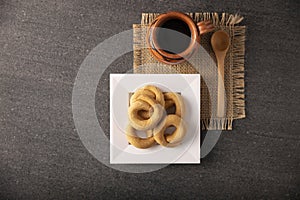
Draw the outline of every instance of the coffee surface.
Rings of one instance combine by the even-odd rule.
[[[176,54],[180,53],[187,49],[190,43],[191,39],[191,32],[187,24],[184,22],[178,19],[171,19],[162,24],[160,28],[157,33],[157,41],[160,48],[161,49],[169,53]]]

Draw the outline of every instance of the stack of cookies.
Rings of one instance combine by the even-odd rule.
[[[152,85],[148,85],[143,87],[136,90],[133,94],[130,99],[130,104],[128,109],[128,113],[129,123],[126,129],[126,137],[129,143],[135,147],[144,149],[151,147],[156,144],[159,144],[166,147],[174,147],[180,144],[186,133],[186,127],[185,123],[182,118],[183,117],[185,108],[183,99],[181,95],[177,93],[169,92],[164,93],[157,87]],[[136,135],[136,130],[141,131],[145,131],[147,135],[147,138],[142,138]],[[165,134],[167,128],[173,126],[177,129],[170,134]],[[175,113],[170,113],[166,111],[175,106]]]

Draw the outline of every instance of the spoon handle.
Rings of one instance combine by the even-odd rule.
[[[225,114],[225,92],[224,75],[224,58],[222,57],[217,61],[218,63],[218,90],[217,111],[217,117],[223,117]]]

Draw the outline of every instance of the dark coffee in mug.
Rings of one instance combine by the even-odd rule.
[[[166,64],[178,64],[187,60],[196,52],[200,45],[200,29],[190,16],[180,12],[173,11],[165,13],[159,15],[153,20],[148,29],[146,37],[147,46],[148,46],[151,53],[154,58],[159,61]]]
[[[188,25],[183,21],[179,19],[172,19],[165,21],[160,27],[160,28],[157,33],[157,42],[160,49],[172,54],[178,54],[184,51],[189,47],[191,40],[191,31]]]

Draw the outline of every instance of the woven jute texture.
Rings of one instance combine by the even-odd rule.
[[[232,130],[232,124],[234,119],[238,119],[245,118],[244,76],[244,64],[245,42],[245,26],[236,26],[243,20],[242,16],[223,13],[220,15],[217,13],[188,13],[196,23],[205,20],[211,20],[215,27],[215,31],[220,30],[224,30],[229,34],[231,43],[225,59],[224,74],[224,86],[226,93],[226,109],[225,116],[221,118],[216,116],[217,95],[217,74],[216,59],[210,43],[211,33],[206,34],[201,37],[201,45],[205,50],[204,54],[200,52],[193,55],[190,62],[185,62],[175,65],[168,65],[158,62],[152,55],[147,47],[146,36],[149,25],[160,13],[142,13],[141,24],[133,24],[134,56],[134,62],[133,67],[134,73],[142,73],[157,74],[172,73],[189,74],[200,73],[201,77],[201,130]],[[209,63],[207,60],[214,60],[213,67],[208,67]],[[208,59],[203,55],[210,55]],[[207,80],[210,80],[209,85]]]

